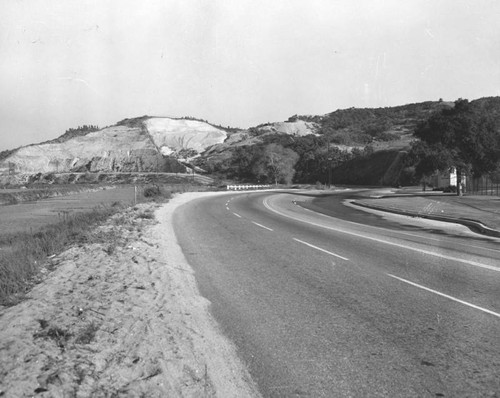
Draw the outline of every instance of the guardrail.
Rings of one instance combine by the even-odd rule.
[[[249,190],[262,189],[266,189],[271,187],[271,185],[227,185],[227,190]]]

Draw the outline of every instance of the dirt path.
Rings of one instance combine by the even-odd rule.
[[[137,206],[118,215],[90,235],[88,243],[70,249],[49,261],[45,279],[30,292],[26,301],[0,311],[0,397],[115,397],[144,396],[153,397],[254,397],[258,394],[232,343],[223,336],[208,312],[208,302],[199,295],[193,273],[177,244],[171,221],[173,211],[179,204],[208,193],[190,193],[177,196],[167,204],[157,208],[150,204]]]

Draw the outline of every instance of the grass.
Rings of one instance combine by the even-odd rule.
[[[0,305],[12,305],[20,301],[26,292],[36,283],[36,279],[49,256],[56,255],[74,244],[88,242],[88,232],[95,229],[96,225],[103,224],[109,217],[122,211],[125,206],[116,202],[111,205],[97,207],[90,211],[69,216],[54,224],[48,225],[36,233],[23,232],[8,234],[0,234]],[[179,186],[163,186],[152,189],[145,187],[138,188],[137,203],[149,202],[153,201],[161,203],[169,200],[174,193],[190,191],[199,188],[187,185]],[[154,219],[154,214],[150,211],[142,211],[136,217],[146,219]],[[113,222],[126,223],[126,217],[115,217]],[[113,243],[109,241],[107,252],[111,255],[114,251]],[[104,236],[102,240],[107,241],[113,237]],[[143,194],[147,191],[147,196]]]
[[[15,296],[26,292],[33,283],[33,279],[38,273],[42,265],[49,256],[59,253],[69,246],[82,240],[86,232],[94,226],[102,223],[112,215],[119,211],[120,207],[103,207],[97,208],[90,212],[75,215],[61,222],[46,227],[37,233],[33,234],[27,232],[4,235],[0,237],[0,275],[0,304],[5,305],[12,304],[17,301]]]

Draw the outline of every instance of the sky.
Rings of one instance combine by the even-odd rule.
[[[177,117],[192,116],[220,125],[245,128],[268,122],[283,121],[295,114],[321,114],[352,107],[383,107],[440,99],[450,101],[500,95],[500,1],[494,0],[126,0],[0,0],[0,151],[56,138],[67,130],[87,123],[104,127],[123,119],[144,115]]]

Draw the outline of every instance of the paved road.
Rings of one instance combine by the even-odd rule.
[[[305,197],[295,193],[262,193],[225,195],[194,201],[178,209],[174,216],[174,224],[179,241],[188,260],[195,270],[201,291],[212,303],[212,312],[225,332],[236,344],[264,396],[270,397],[397,396],[414,397],[459,396],[498,396],[500,389],[500,240],[482,238],[477,240],[451,234],[442,235],[410,225],[404,227],[375,216],[367,217],[355,209],[348,209],[338,218],[317,213],[300,206]],[[370,225],[360,224],[365,219]]]

